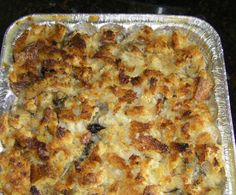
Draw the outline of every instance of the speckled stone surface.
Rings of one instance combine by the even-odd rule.
[[[99,0],[33,0],[0,0],[0,44],[1,42],[6,28],[15,20],[22,16],[34,13],[145,13],[168,14],[190,15],[198,17],[207,21],[215,28],[221,37],[224,51],[228,80],[229,89],[232,111],[234,126],[236,126],[236,6],[234,6],[233,0],[223,0],[225,1],[217,0],[198,0],[200,1],[192,0],[165,0]]]

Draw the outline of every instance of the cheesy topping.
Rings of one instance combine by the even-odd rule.
[[[207,70],[206,63],[200,49],[184,32],[177,30],[167,34],[159,30],[155,31],[147,26],[140,27],[131,32],[127,32],[120,26],[104,26],[91,35],[81,30],[70,32],[64,25],[57,24],[53,25],[34,25],[23,33],[16,41],[13,51],[13,69],[9,75],[10,86],[17,96],[17,101],[8,113],[2,115],[0,121],[0,140],[5,149],[0,154],[0,192],[17,195],[22,194],[44,195],[57,194],[96,194],[107,195],[127,193],[133,195],[189,194],[193,195],[208,194],[222,194],[225,178],[221,147],[214,115],[211,108],[210,99],[213,95],[214,84]]]

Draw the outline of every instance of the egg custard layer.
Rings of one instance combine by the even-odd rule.
[[[225,178],[220,141],[215,119],[216,112],[212,103],[214,83],[207,70],[205,59],[198,45],[190,40],[187,34],[179,30],[168,32],[153,29],[147,26],[140,27],[128,32],[120,26],[106,26],[102,27],[92,34],[81,30],[71,32],[64,26],[60,24],[52,25],[34,25],[22,33],[15,43],[13,50],[13,68],[9,75],[10,86],[18,98],[10,110],[0,116],[0,140],[5,149],[0,154],[0,192],[11,195],[53,195],[57,194],[72,195],[121,195],[125,194],[134,195],[200,195],[205,194],[214,195],[223,194]]]

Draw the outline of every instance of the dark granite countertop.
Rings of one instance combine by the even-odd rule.
[[[234,126],[236,126],[236,6],[234,6],[233,0],[227,0],[223,1],[217,0],[198,0],[200,1],[192,0],[165,0],[114,0],[110,1],[106,0],[53,0],[31,0],[0,0],[0,41],[1,43],[6,28],[15,20],[22,16],[34,13],[145,13],[168,14],[190,15],[198,17],[203,19],[210,23],[217,31],[221,37],[224,50],[228,80],[229,89],[232,111]]]

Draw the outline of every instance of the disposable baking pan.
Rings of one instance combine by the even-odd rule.
[[[223,151],[223,159],[225,163],[225,170],[227,178],[224,191],[224,195],[232,195],[236,193],[236,172],[235,149],[235,141],[233,128],[231,114],[225,66],[222,47],[219,35],[217,33],[211,25],[204,21],[194,17],[185,16],[165,15],[135,14],[37,14],[23,17],[13,23],[8,29],[5,34],[2,46],[1,54],[0,79],[0,113],[8,110],[14,102],[15,97],[9,86],[7,75],[11,68],[12,58],[12,46],[19,35],[33,24],[49,24],[59,23],[63,24],[72,30],[80,28],[82,24],[92,23],[94,26],[99,27],[108,24],[118,24],[128,29],[134,25],[147,25],[155,29],[160,29],[164,30],[173,29],[181,29],[188,33],[189,37],[199,44],[199,46],[203,52],[210,72],[212,73],[215,84],[214,92],[214,96],[218,112],[216,122],[221,135]],[[0,153],[4,150],[0,143]]]

